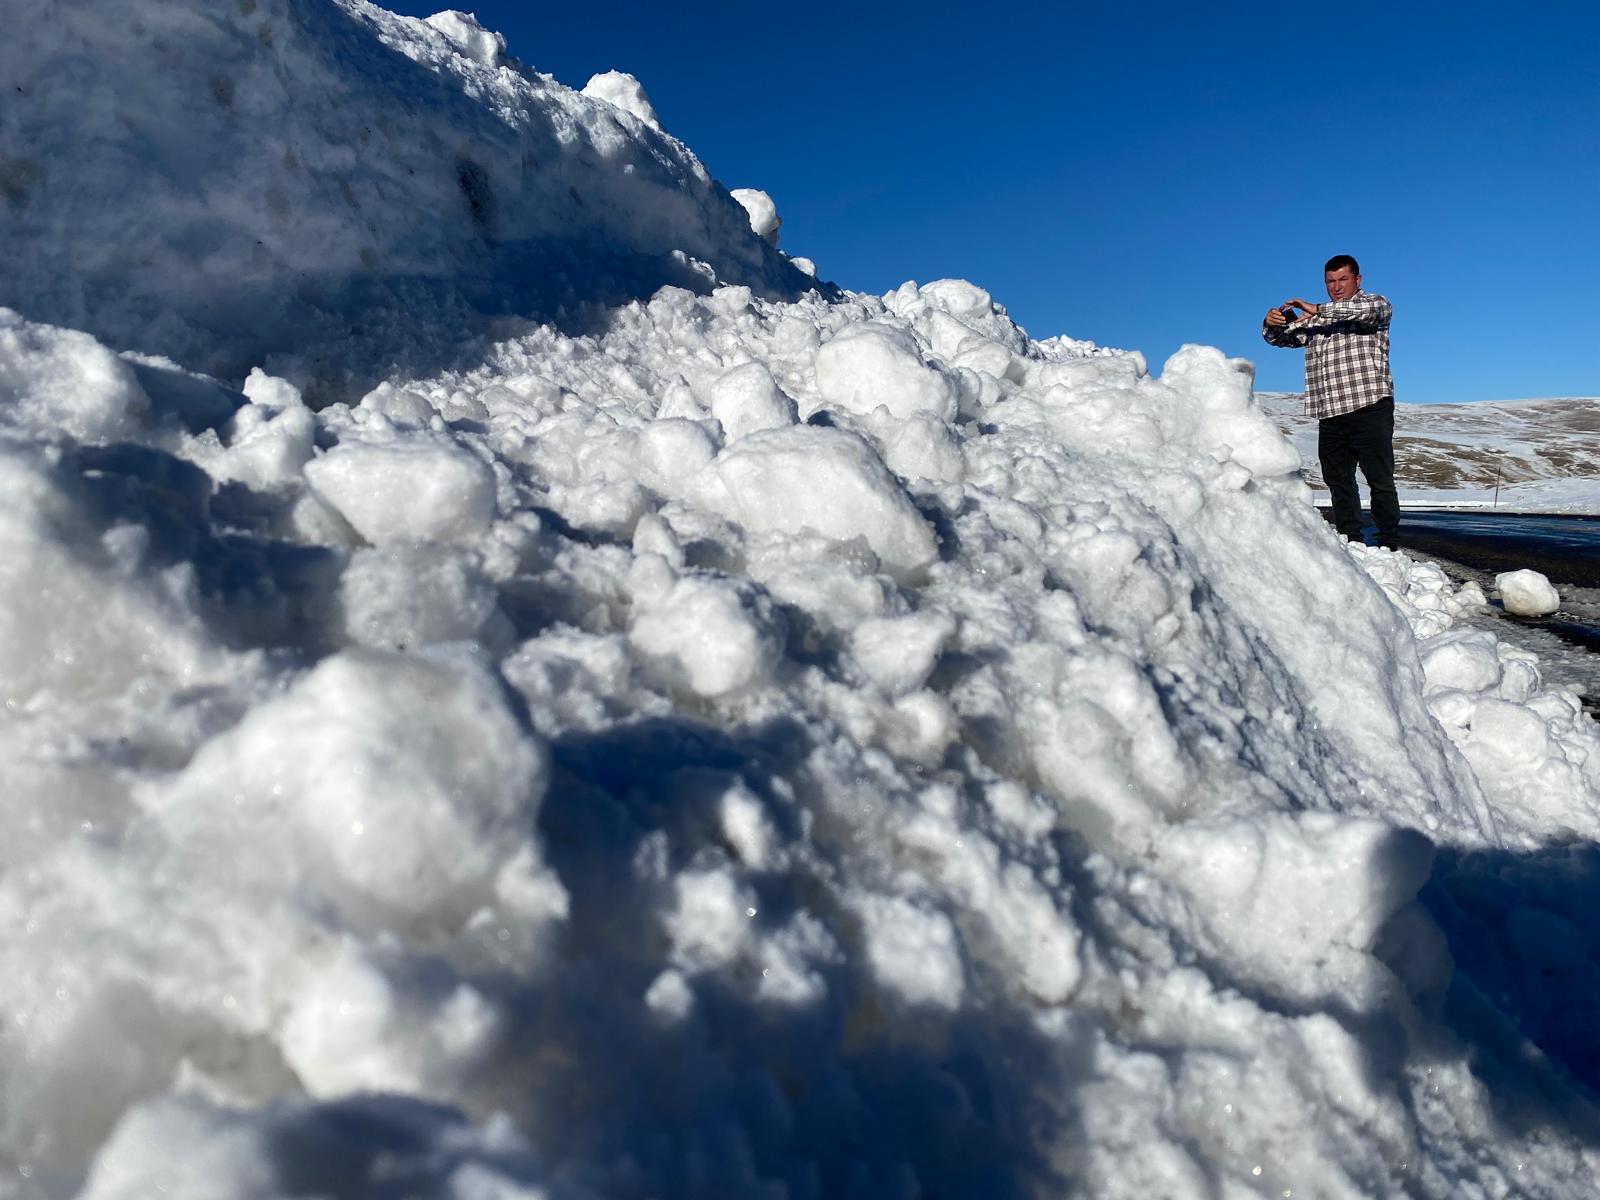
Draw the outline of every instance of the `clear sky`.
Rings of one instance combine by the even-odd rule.
[[[627,70],[643,82],[667,130],[691,146],[724,185],[768,190],[783,217],[782,248],[815,259],[821,276],[853,289],[882,293],[905,280],[963,276],[987,288],[1035,338],[1061,333],[1143,351],[1155,371],[1182,342],[1209,343],[1256,361],[1260,389],[1299,389],[1300,355],[1266,346],[1257,333],[1266,307],[1294,296],[1323,300],[1321,264],[1335,252],[1358,257],[1366,285],[1395,304],[1392,359],[1399,401],[1436,402],[1600,393],[1600,0],[1550,0],[1544,3],[1199,3],[997,4],[745,3],[536,5],[508,0],[474,0],[478,19],[506,35],[512,55],[576,88],[600,70]],[[415,16],[434,11],[430,4],[388,3]]]

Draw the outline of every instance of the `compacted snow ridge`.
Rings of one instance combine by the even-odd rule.
[[[1544,682],[1537,658],[1472,625],[1485,594],[1401,553],[1344,545],[1315,512],[1296,451],[1253,397],[1251,364],[1188,345],[1153,373],[1140,354],[1027,335],[984,288],[950,278],[870,296],[824,286],[776,249],[777,204],[753,187],[734,200],[670,134],[631,75],[598,75],[581,94],[531,70],[467,13],[406,20],[355,0],[22,1],[8,12],[0,140],[0,773],[0,1196],[19,1200],[284,1197],[1582,1197],[1598,1174],[1600,733],[1571,690]]]

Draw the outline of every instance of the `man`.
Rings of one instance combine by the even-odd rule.
[[[1378,545],[1397,547],[1400,510],[1394,480],[1393,433],[1394,400],[1389,364],[1390,303],[1383,297],[1362,290],[1359,265],[1350,255],[1336,255],[1325,264],[1325,284],[1329,301],[1318,306],[1297,297],[1267,311],[1261,334],[1268,343],[1282,348],[1305,348],[1305,414],[1319,418],[1318,451],[1322,473],[1331,494],[1332,512],[1337,531],[1352,541],[1361,541],[1362,522],[1356,472],[1358,464],[1368,486]]]

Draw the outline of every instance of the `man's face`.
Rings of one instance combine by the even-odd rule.
[[[1350,298],[1360,290],[1361,277],[1346,266],[1325,273],[1325,285],[1330,301],[1339,301]]]

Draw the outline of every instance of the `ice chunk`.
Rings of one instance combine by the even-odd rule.
[[[582,90],[584,95],[605,101],[622,110],[631,114],[652,127],[660,128],[659,118],[648,96],[638,79],[628,73],[613,70],[594,74]]]
[[[760,800],[740,784],[725,793],[719,806],[719,815],[723,834],[745,864],[758,869],[767,868],[778,835],[764,813]]]
[[[946,483],[959,483],[965,475],[964,460],[960,446],[949,424],[927,414],[919,414],[899,424],[885,437],[885,462],[896,474],[905,479],[923,479]]]
[[[477,639],[497,613],[497,591],[470,557],[457,549],[433,543],[396,542],[381,547],[357,549],[339,580],[338,599],[345,635],[356,644],[376,649],[411,650],[437,643]]]
[[[464,1200],[546,1200],[551,1194],[525,1143],[505,1119],[493,1119],[478,1129],[453,1110],[386,1096],[368,1096],[315,1104],[294,1096],[249,1112],[194,1097],[165,1095],[138,1105],[119,1125],[81,1192],[82,1200],[144,1200],[157,1194],[169,1200],[262,1200],[303,1191],[308,1170],[318,1178],[334,1178],[351,1195],[377,1195],[393,1191],[399,1179],[409,1194]],[[314,1148],[309,1154],[284,1151],[286,1147]]]
[[[898,328],[877,321],[849,325],[821,347],[816,358],[817,388],[825,403],[863,416],[882,406],[895,418],[903,420],[921,412],[945,420],[953,419],[956,412],[956,392],[948,376],[924,363],[915,338]]]
[[[945,613],[927,612],[900,617],[866,620],[856,627],[852,637],[852,654],[858,664],[874,682],[891,694],[903,694],[922,686],[955,629],[954,621]]]
[[[235,481],[257,490],[269,492],[287,490],[300,482],[304,466],[314,457],[316,420],[293,385],[255,371],[246,382],[244,392],[249,402],[235,411],[225,431],[228,442],[224,448],[197,438],[187,454],[219,481]]]
[[[1419,647],[1429,690],[1452,689],[1470,693],[1481,692],[1495,687],[1501,679],[1502,667],[1494,636],[1486,631],[1467,629],[1453,629],[1430,638]]]
[[[426,18],[426,23],[444,35],[463,56],[486,66],[494,67],[502,64],[506,49],[505,37],[499,33],[488,30],[480,24],[475,15],[455,10],[446,10]]]
[[[808,530],[843,542],[860,537],[891,571],[906,574],[934,562],[939,549],[933,532],[872,448],[857,435],[841,430],[808,425],[753,433],[722,452],[708,470],[698,493],[706,506],[752,531],[796,533]]]
[[[280,411],[304,406],[303,392],[287,380],[273,376],[258,367],[253,368],[245,380],[241,390],[244,396],[253,403],[275,411]]]
[[[1230,359],[1213,347],[1186,345],[1167,360],[1162,373],[1162,382],[1182,389],[1186,396],[1200,406],[1196,413],[1195,440],[1199,447],[1214,448],[1259,477],[1281,476],[1296,470],[1300,465],[1299,451],[1252,400],[1253,366],[1243,359]]]
[[[763,363],[751,362],[733,368],[718,379],[711,389],[711,414],[722,424],[727,441],[731,443],[753,432],[792,425],[798,420],[795,402],[775,382],[769,369]]]
[[[646,481],[670,491],[681,490],[717,456],[717,444],[699,422],[680,416],[665,416],[650,422],[638,439]]]
[[[644,997],[645,1005],[656,1018],[667,1023],[676,1023],[685,1020],[693,1010],[694,1000],[693,992],[682,971],[674,968],[664,971],[653,980]]]
[[[664,916],[664,924],[672,941],[674,957],[686,966],[703,968],[723,965],[733,960],[750,941],[751,918],[757,911],[754,895],[727,870],[686,871],[674,881],[674,905]]]
[[[704,697],[721,697],[758,685],[767,679],[781,652],[781,630],[769,607],[752,594],[715,579],[687,576],[671,584],[665,595],[636,616],[629,634],[632,644],[664,671],[670,681]]]
[[[472,986],[452,980],[447,973],[419,971],[403,962],[391,963],[347,944],[329,962],[311,970],[291,1002],[280,1042],[286,1060],[310,1095],[328,1097],[378,1091],[410,1093],[448,1101],[456,1096],[466,1075],[492,1050],[505,1022],[495,1006]]]
[[[947,278],[934,281],[918,289],[920,297],[939,310],[958,318],[974,318],[987,316],[994,311],[993,296],[985,289],[962,279]]]
[[[975,336],[968,336],[959,343],[959,348],[953,356],[953,365],[983,372],[998,380],[1010,379],[1018,380],[1024,375],[1024,370],[1010,350],[997,342]]]
[[[856,898],[853,907],[861,920],[868,965],[881,988],[905,1005],[951,1010],[959,1007],[966,987],[958,934],[946,914],[901,897],[864,894]]]
[[[1209,922],[1212,936],[1231,949],[1237,963],[1248,963],[1250,973],[1304,997],[1334,983],[1318,981],[1312,964],[1344,958],[1343,976],[1351,976],[1357,958],[1373,948],[1388,921],[1417,895],[1433,862],[1433,845],[1420,834],[1373,819],[1357,819],[1326,813],[1260,815],[1247,821],[1198,822],[1176,828],[1162,842],[1157,854],[1166,872],[1190,893],[1193,905]]]
[[[730,194],[748,213],[752,229],[757,235],[774,247],[778,245],[780,228],[782,223],[772,199],[766,192],[757,189],[740,188],[732,190]]]
[[[0,308],[0,422],[16,423],[45,437],[60,431],[83,440],[108,441],[132,432],[148,417],[150,404],[137,379],[134,368],[88,334],[29,322],[10,309]]]
[[[1490,747],[1503,763],[1516,765],[1525,771],[1534,769],[1552,748],[1545,721],[1537,712],[1523,705],[1487,697],[1475,706],[1471,720],[1471,729],[1475,746]]]
[[[238,726],[206,745],[171,787],[151,800],[176,842],[190,846],[251,844],[245,875],[286,873],[339,904],[347,920],[358,926],[397,921],[406,926],[451,929],[494,900],[502,874],[532,850],[537,811],[549,777],[545,747],[513,715],[493,674],[465,659],[431,660],[425,657],[358,651],[329,657],[282,695],[253,709]],[[563,908],[560,885],[544,879],[550,916]]]
[[[312,488],[374,546],[402,540],[455,541],[470,539],[487,529],[495,514],[496,489],[493,471],[479,459],[446,443],[419,439],[384,444],[348,441],[306,464],[305,475]]]
[[[358,407],[362,410],[380,414],[393,425],[403,428],[426,428],[437,414],[433,406],[423,397],[415,392],[385,382],[363,397]]]
[[[1560,609],[1560,597],[1547,577],[1536,571],[1524,569],[1495,575],[1495,585],[1500,593],[1505,610],[1515,615],[1532,617],[1550,615]]]
[[[49,456],[0,436],[0,705],[13,712],[42,689],[83,699],[116,694],[138,679],[163,676],[192,683],[224,662],[181,596],[166,595],[159,581],[139,575],[136,563],[118,564],[85,495]],[[123,526],[130,548],[144,536],[136,526]]]

